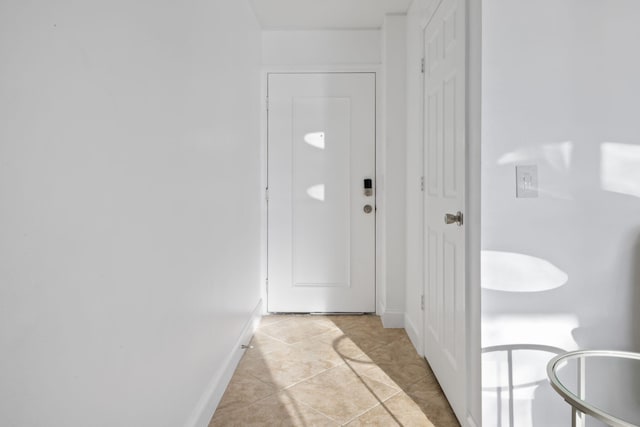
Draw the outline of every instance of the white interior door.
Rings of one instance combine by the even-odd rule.
[[[268,311],[274,312],[375,312],[375,189],[365,190],[365,179],[373,188],[375,180],[375,73],[308,73],[304,74],[268,74]]]
[[[445,215],[464,211],[465,195],[465,117],[466,105],[465,90],[466,84],[465,53],[465,0],[443,0],[424,30],[425,67],[424,74],[424,162],[426,183],[424,202],[425,225],[424,229],[425,269],[425,355],[458,418],[464,420],[466,412],[466,381],[465,236],[464,223],[445,223]]]

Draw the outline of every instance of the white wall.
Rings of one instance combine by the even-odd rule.
[[[382,289],[379,300],[380,310],[385,327],[404,327],[405,295],[405,208],[406,124],[406,15],[386,15],[382,29],[382,47],[383,69],[382,102],[383,106],[382,137],[379,142],[381,155],[379,160],[378,189],[381,196],[378,201],[378,213],[380,236],[384,244],[384,250],[380,257],[384,268],[381,282],[378,287]]]
[[[485,253],[483,269],[483,347],[506,345],[514,347],[541,344],[568,350],[587,347],[640,351],[638,329],[640,298],[640,128],[638,117],[640,58],[637,54],[639,35],[640,4],[633,0],[573,0],[530,2],[522,0],[487,0],[483,2],[482,219],[482,250],[507,252],[506,261],[497,262],[496,253]],[[570,424],[570,408],[547,385],[544,367],[551,353],[523,352],[514,359],[514,375],[517,381],[541,380],[537,387],[517,387],[514,420],[517,426],[564,426]],[[539,198],[515,199],[515,166],[537,164],[539,176]],[[504,365],[498,366],[495,352],[484,356],[485,389],[497,375],[505,375]],[[484,425],[498,425],[495,392],[484,393]],[[587,390],[603,397],[617,386]],[[507,418],[508,400],[502,402],[503,423]]]
[[[93,2],[8,0],[0,3],[0,281],[0,424],[4,426],[181,426],[199,417],[198,408],[213,411],[206,403],[259,299],[259,89],[260,31],[246,1],[127,1]]]
[[[317,66],[321,67],[351,65],[373,65],[381,63],[381,32],[377,30],[271,30],[262,32],[262,63],[266,66]]]
[[[421,71],[421,60],[423,56],[423,32],[422,27],[423,13],[427,0],[414,0],[407,13],[406,24],[406,163],[406,217],[405,280],[406,284],[405,295],[405,328],[415,347],[420,354],[424,354],[422,333],[423,319],[423,313],[421,309],[421,297],[423,293],[423,240],[422,233],[423,207],[421,187],[421,178],[423,174],[422,123],[423,82]]]

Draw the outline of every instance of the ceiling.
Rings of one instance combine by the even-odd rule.
[[[412,0],[249,0],[263,29],[273,30],[278,29],[297,29],[301,30],[314,29],[372,29],[381,28],[385,14],[402,13],[406,12]]]

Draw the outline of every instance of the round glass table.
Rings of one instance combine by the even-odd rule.
[[[550,360],[547,366],[547,374],[552,386],[572,408],[572,425],[576,427],[584,427],[587,415],[610,426],[617,427],[640,427],[640,353],[599,350],[584,350],[570,352],[559,355]]]

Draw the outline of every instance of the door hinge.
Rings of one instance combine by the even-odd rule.
[[[420,179],[420,189],[423,193],[425,189],[425,181],[424,176],[421,176]]]
[[[267,277],[265,280],[265,286],[266,292],[268,295],[269,288],[268,284],[269,282]]]
[[[269,111],[269,99],[268,95],[265,99],[266,112],[267,111]]]
[[[267,201],[268,203],[269,199],[269,191],[268,187],[266,188],[265,189],[265,201]]]
[[[421,295],[421,310],[424,311],[425,307],[425,299],[424,295]]]
[[[425,69],[425,58],[421,58],[421,73],[423,73],[424,75]]]

